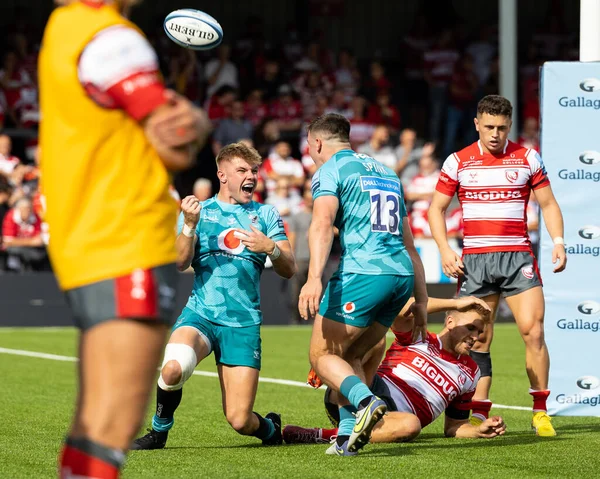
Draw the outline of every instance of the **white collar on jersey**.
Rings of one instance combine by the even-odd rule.
[[[481,155],[483,155],[484,154],[480,140],[478,140],[477,143]],[[505,146],[503,150],[503,154],[506,154],[506,152],[509,142],[509,140],[507,140]]]

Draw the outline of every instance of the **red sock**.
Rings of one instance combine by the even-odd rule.
[[[323,429],[325,428],[321,429],[321,438],[327,441],[331,441],[333,438],[337,436],[338,430],[337,428],[329,429]]]
[[[489,413],[491,409],[493,403],[489,400],[472,400],[471,403],[472,416],[480,419],[483,421],[489,417]]]
[[[550,390],[537,390],[529,389],[529,393],[533,398],[533,411],[534,413],[542,411],[547,413],[546,401],[550,394]]]
[[[92,479],[118,479],[119,475],[119,467],[110,462],[105,461],[67,443],[63,448],[59,473],[61,479],[69,479],[73,477],[80,479],[88,478]]]

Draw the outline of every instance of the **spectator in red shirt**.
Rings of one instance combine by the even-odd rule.
[[[16,202],[15,207],[8,211],[3,220],[2,229],[2,234],[3,248],[8,254],[7,264],[9,269],[18,271],[23,270],[37,270],[42,269],[46,262],[47,256],[42,237],[42,226],[40,218],[33,211],[32,201],[28,198],[22,198]]]
[[[361,89],[364,97],[370,102],[375,102],[378,94],[383,90],[388,91],[392,88],[392,84],[385,74],[385,70],[382,64],[379,61],[375,60],[370,63],[370,76],[365,81]]]
[[[387,126],[391,135],[397,135],[399,131],[401,120],[399,111],[395,106],[390,103],[390,96],[388,90],[381,90],[377,95],[375,104],[371,105],[368,110],[367,121],[374,124]]]
[[[259,89],[253,89],[247,96],[245,104],[245,116],[252,124],[255,127],[261,123],[268,115],[269,110],[268,107],[263,100],[263,91]]]
[[[277,122],[278,126],[281,131],[299,131],[302,124],[302,107],[299,101],[294,99],[292,89],[289,85],[282,85],[279,89],[279,96],[277,100],[275,100],[271,106],[271,115]]]
[[[14,51],[10,51],[5,54],[2,69],[0,69],[0,86],[4,91],[8,109],[12,111],[20,97],[20,93],[22,88],[32,85],[32,81],[25,69],[20,67],[18,63],[18,56]],[[18,123],[16,126],[20,126]]]
[[[539,154],[540,153],[538,119],[534,117],[526,117],[524,121],[521,135],[518,140],[517,143],[524,147],[536,150]]]
[[[353,149],[355,150],[370,139],[375,129],[375,125],[366,118],[365,114],[366,100],[362,97],[358,96],[353,98],[350,104],[350,114],[349,118],[351,126],[350,135],[350,142]]]
[[[227,85],[223,85],[209,100],[206,109],[207,110],[209,119],[213,122],[213,125],[217,125],[220,120],[229,116],[231,111],[231,107],[236,98],[236,90]]]

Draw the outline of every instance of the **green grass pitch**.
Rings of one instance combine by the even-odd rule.
[[[227,424],[222,414],[218,379],[211,377],[193,376],[184,387],[183,399],[166,449],[158,451],[140,451],[130,454],[123,474],[123,478],[295,478],[388,477],[433,478],[440,477],[507,478],[594,477],[600,468],[600,418],[556,417],[553,422],[559,434],[556,438],[540,439],[530,431],[530,411],[495,408],[491,413],[503,415],[508,425],[507,436],[490,440],[462,440],[443,438],[441,419],[427,428],[413,444],[368,445],[357,457],[344,458],[325,456],[326,445],[300,445],[263,448],[255,438],[238,436]],[[0,478],[56,478],[56,459],[72,413],[75,390],[75,363],[0,353],[0,375],[2,382],[0,397]],[[524,347],[514,324],[500,324],[497,329],[493,352],[494,362],[494,382],[492,398],[495,404],[531,407],[524,367]],[[263,377],[304,382],[308,370],[307,353],[310,329],[301,327],[264,327],[263,332]],[[272,410],[281,413],[284,422],[309,426],[328,426],[322,405],[322,391],[286,384],[260,383],[255,410],[263,415]],[[76,331],[72,329],[0,329],[0,348],[39,352],[73,357],[76,350]],[[198,370],[215,371],[214,362],[210,356]],[[152,397],[147,424],[155,406]]]

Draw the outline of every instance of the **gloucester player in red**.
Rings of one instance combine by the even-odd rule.
[[[533,397],[533,412],[532,425],[538,436],[552,436],[556,435],[547,412],[549,357],[544,338],[544,298],[540,275],[527,232],[527,205],[532,191],[541,208],[548,231],[554,242],[552,257],[555,273],[563,271],[566,265],[562,213],[553,194],[541,157],[535,150],[526,148],[507,140],[512,124],[512,107],[509,101],[501,96],[490,95],[483,98],[478,105],[475,127],[479,134],[479,141],[451,155],[445,160],[428,215],[432,234],[440,250],[443,270],[446,275],[459,279],[459,295],[472,295],[484,299],[492,309],[494,317],[501,293],[505,298],[514,316],[526,348],[526,367],[531,387],[529,392]],[[482,341],[475,344],[470,354],[480,367],[482,377],[474,397],[480,401],[488,400],[492,373],[490,346],[493,335],[493,327],[488,327]],[[444,214],[456,193],[462,206],[464,226],[463,259],[448,245]],[[481,411],[479,419],[485,419],[485,411]]]
[[[392,327],[395,339],[378,368],[371,387],[387,404],[388,412],[384,419],[372,430],[371,443],[384,443],[409,441],[417,437],[423,428],[445,412],[444,432],[447,437],[474,438],[491,438],[505,433],[505,426],[501,417],[490,417],[476,426],[469,422],[469,410],[478,405],[471,401],[480,375],[479,369],[469,354],[471,348],[490,320],[490,311],[485,303],[469,297],[449,300],[429,298],[428,313],[448,309],[444,328],[438,335],[428,332],[424,340],[415,342],[411,340],[413,325],[411,314],[412,299],[396,319]],[[337,434],[337,429],[303,428],[296,426],[286,426],[283,433],[286,443],[305,443],[328,442]],[[378,364],[386,344],[384,340],[369,355],[365,368],[365,372]],[[328,390],[325,396],[325,403],[329,418],[334,424],[338,421],[336,408],[330,407],[334,393]]]

